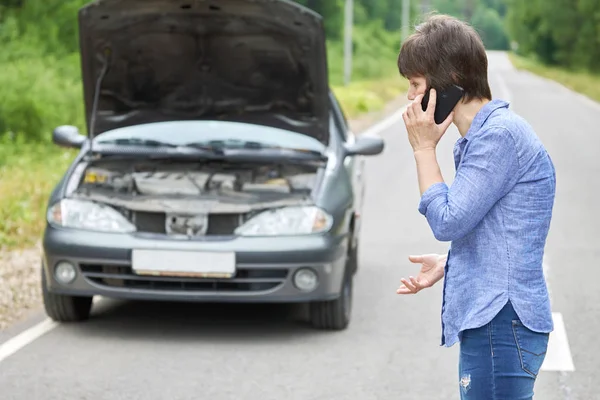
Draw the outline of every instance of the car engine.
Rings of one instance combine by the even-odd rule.
[[[154,233],[190,237],[209,235],[230,235],[240,225],[259,212],[276,207],[313,204],[311,195],[320,175],[318,167],[301,165],[212,162],[196,162],[192,163],[168,161],[99,160],[82,166],[72,177],[72,190],[68,197],[94,201],[112,206],[135,224],[139,232]]]

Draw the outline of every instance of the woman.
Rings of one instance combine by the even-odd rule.
[[[442,345],[449,347],[460,341],[459,380],[461,399],[493,400],[498,399],[523,400],[532,398],[535,380],[545,357],[549,335],[553,328],[549,298],[542,266],[543,253],[551,219],[555,193],[555,172],[551,159],[530,125],[509,109],[507,102],[492,98],[487,78],[487,57],[481,39],[470,26],[452,17],[438,15],[428,19],[403,43],[398,59],[399,73],[410,81],[408,98],[413,101],[403,116],[416,162],[421,197],[418,209],[425,216],[436,239],[451,242],[448,255],[411,256],[410,261],[423,265],[417,278],[403,279],[398,294],[414,294],[444,278],[442,312]],[[461,134],[454,148],[456,176],[450,188],[444,183],[436,158],[436,146],[452,122]],[[436,101],[436,91],[447,87],[454,83],[465,90],[463,97],[445,121],[437,126],[433,117]],[[432,87],[428,108],[424,113],[421,107],[421,98]]]

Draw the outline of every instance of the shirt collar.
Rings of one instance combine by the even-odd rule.
[[[466,139],[474,133],[479,131],[487,120],[490,115],[495,111],[501,108],[508,108],[510,104],[506,101],[498,99],[493,99],[482,107],[475,117],[465,137],[460,139]]]

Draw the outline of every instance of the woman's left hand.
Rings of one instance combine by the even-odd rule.
[[[437,125],[434,119],[434,115],[437,94],[435,89],[431,89],[428,107],[426,111],[422,110],[421,102],[424,95],[417,96],[412,104],[408,106],[403,115],[404,122],[407,129],[409,141],[412,147],[414,152],[422,150],[435,150],[438,143],[452,122],[453,123],[454,111],[441,124]]]

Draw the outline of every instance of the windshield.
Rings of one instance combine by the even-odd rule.
[[[179,121],[177,122],[165,122],[137,125],[117,129],[103,133],[94,139],[94,143],[105,144],[176,147],[184,147],[188,146],[215,150],[222,149],[289,149],[322,153],[325,153],[325,146],[317,140],[309,136],[285,130],[258,125],[234,122],[216,121]]]

